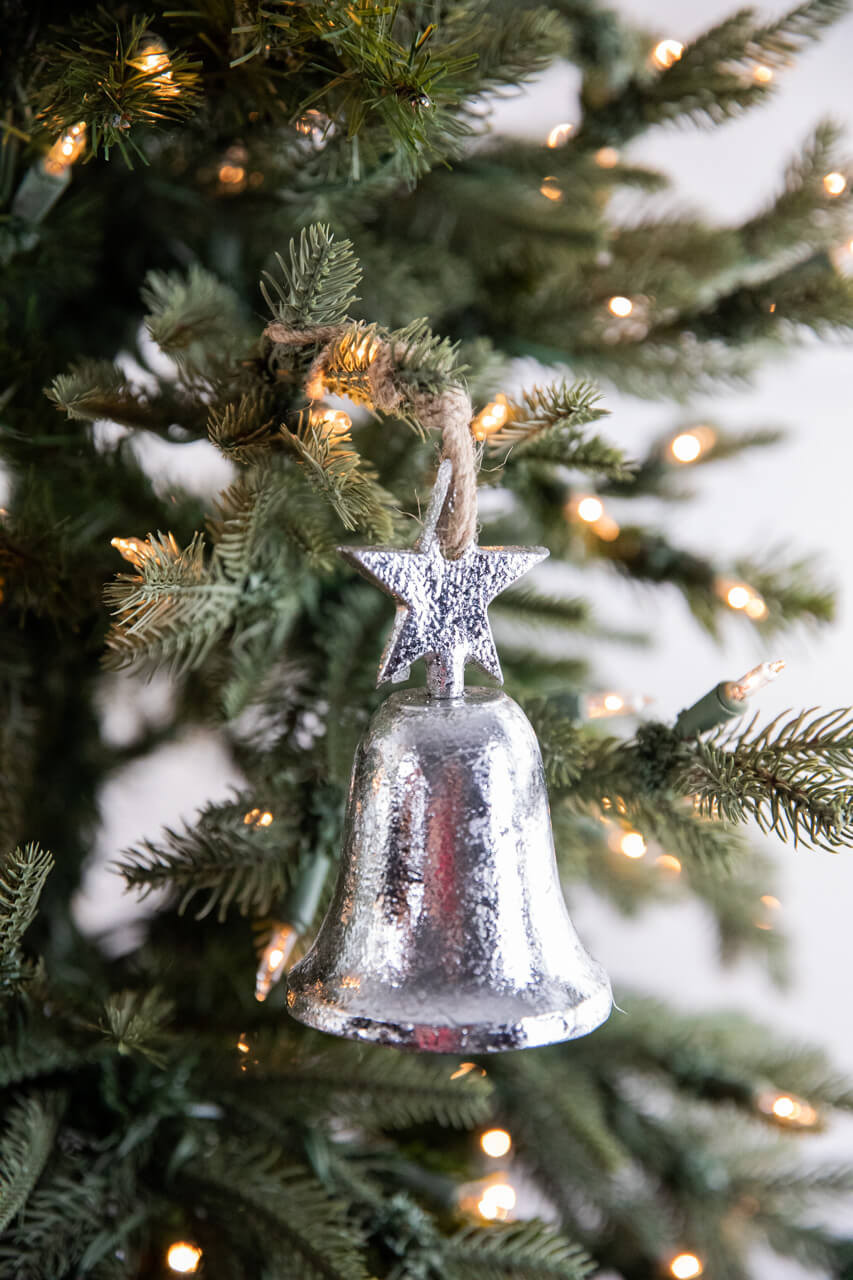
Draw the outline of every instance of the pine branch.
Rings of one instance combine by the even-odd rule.
[[[248,1080],[274,1080],[283,1087],[282,1104],[297,1117],[307,1109],[327,1113],[330,1103],[337,1113],[360,1125],[382,1129],[405,1128],[429,1123],[468,1130],[490,1117],[493,1090],[486,1077],[475,1070],[454,1079],[446,1064],[414,1056],[369,1047],[321,1052],[299,1052],[289,1039],[253,1038]]]
[[[756,733],[754,721],[736,737],[728,730],[693,745],[692,758],[683,764],[675,784],[682,792],[696,796],[701,813],[723,816],[729,822],[742,822],[751,816],[763,832],[772,831],[782,839],[831,850],[853,841],[853,788],[850,784],[853,744],[850,712],[843,710],[826,714],[804,724],[808,711],[778,727],[780,718]]]
[[[826,173],[837,167],[833,157],[840,135],[839,127],[831,121],[823,121],[817,127],[802,150],[789,165],[785,175],[784,189],[765,210],[742,225],[740,232],[746,251],[752,258],[765,260],[783,251],[800,248],[813,252],[820,245],[833,245],[841,235],[849,220],[849,213],[842,202],[828,200],[821,180]]]
[[[294,873],[293,857],[300,845],[301,808],[295,805],[278,807],[271,825],[263,827],[245,823],[245,803],[211,805],[202,810],[196,826],[179,832],[166,827],[164,844],[148,842],[125,852],[117,867],[129,888],[138,890],[143,898],[156,889],[167,889],[178,898],[178,911],[182,914],[198,893],[207,895],[195,918],[204,918],[216,909],[218,919],[223,920],[230,906],[236,905],[241,914],[265,915],[289,886]]]
[[[780,67],[846,11],[846,0],[809,0],[772,24],[762,27],[752,9],[744,9],[728,17],[686,46],[680,58],[654,76],[633,77],[616,97],[597,109],[588,109],[575,141],[589,148],[620,145],[651,124],[686,119],[699,123],[720,123],[765,100],[772,87],[755,79],[752,72],[757,61]]]
[[[192,264],[186,275],[151,271],[146,276],[142,291],[142,299],[147,309],[145,324],[151,338],[163,351],[191,371],[204,372],[216,369],[235,356],[243,331],[243,317],[240,302],[233,290],[197,264]]]
[[[167,67],[148,68],[144,60],[146,34],[152,19],[133,17],[126,28],[113,21],[105,9],[95,17],[75,21],[71,43],[46,44],[41,51],[41,89],[36,115],[52,139],[82,120],[88,125],[88,142],[94,156],[102,151],[107,158],[112,148],[116,146],[129,166],[134,155],[148,163],[133,130],[191,117],[200,102],[198,64],[181,51],[169,50]]]
[[[186,548],[180,550],[173,536],[157,533],[140,546],[136,562],[140,570],[137,575],[119,574],[114,582],[105,586],[104,597],[116,619],[107,638],[106,666],[116,670],[143,662],[169,662],[173,671],[183,671],[202,662],[230,624],[240,584],[204,566],[204,537],[197,533]]]
[[[464,1227],[446,1240],[441,1247],[442,1275],[449,1280],[495,1280],[499,1277],[515,1280],[582,1280],[598,1268],[582,1248],[569,1242],[550,1225],[534,1220],[522,1223],[488,1228]]]
[[[162,991],[155,987],[145,992],[126,990],[111,993],[105,1002],[103,1015],[100,1020],[99,1025],[106,1039],[114,1044],[119,1054],[126,1055],[136,1051],[161,1068],[166,1062],[160,1047],[164,1039],[166,1025],[171,1021],[174,1013],[174,1003],[163,995]]]
[[[228,1204],[239,1206],[240,1212],[228,1216],[253,1219],[275,1256],[286,1260],[287,1275],[295,1280],[368,1280],[361,1256],[363,1243],[359,1232],[339,1203],[329,1198],[322,1186],[301,1166],[288,1162],[275,1147],[224,1139],[212,1154],[196,1158],[181,1170],[181,1180],[197,1187],[209,1188],[223,1197]]]
[[[125,374],[109,360],[83,360],[73,364],[67,373],[56,376],[46,392],[47,397],[72,420],[92,421],[103,418],[130,426],[147,426],[151,415],[144,401],[127,380]]]
[[[351,436],[329,430],[322,421],[314,422],[310,413],[302,413],[296,430],[292,433],[285,425],[280,428],[281,435],[305,465],[306,475],[312,487],[328,501],[346,528],[364,530],[373,542],[387,542],[393,531],[393,512],[396,506],[394,497],[378,483],[374,468],[367,463],[352,445]]]
[[[544,388],[535,387],[522,393],[521,401],[506,400],[507,417],[500,429],[486,435],[486,452],[494,453],[509,449],[502,463],[504,470],[514,464],[526,462],[549,462],[615,479],[626,480],[631,475],[622,452],[598,436],[586,437],[581,427],[606,415],[607,411],[596,407],[601,393],[590,383],[582,381],[574,384],[560,383]]]
[[[0,862],[0,987],[13,990],[32,973],[31,967],[24,962],[20,951],[24,935],[35,917],[43,888],[54,863],[52,855],[41,849],[37,843],[32,842],[19,848]]]
[[[0,1138],[0,1232],[4,1231],[24,1207],[51,1154],[65,1100],[59,1093],[20,1097],[7,1113],[5,1130]]]
[[[261,290],[273,315],[278,322],[295,329],[342,324],[356,299],[356,292],[361,276],[361,270],[349,240],[335,241],[331,228],[321,224],[315,224],[301,232],[298,242],[291,240],[288,263],[280,254],[275,254],[281,274],[281,280],[264,271],[264,276],[269,286],[261,282]]]

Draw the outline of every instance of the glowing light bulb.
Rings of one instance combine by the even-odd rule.
[[[677,40],[669,38],[661,41],[657,44],[652,54],[653,60],[660,69],[667,69],[682,58],[685,46]]]
[[[297,940],[297,933],[293,926],[287,923],[279,923],[274,928],[262,955],[256,974],[255,997],[257,1001],[264,1002],[272,988],[280,979]]]
[[[715,433],[711,428],[703,425],[692,428],[688,431],[680,433],[670,442],[669,450],[673,458],[678,462],[687,463],[694,461],[698,458],[712,446],[716,438]]]
[[[602,168],[608,169],[618,166],[620,159],[620,154],[616,148],[610,146],[606,146],[596,151],[595,156],[595,162]]]
[[[726,602],[732,609],[737,610],[745,609],[751,598],[752,594],[747,586],[737,584],[730,587],[726,593]]]
[[[171,1271],[181,1274],[194,1274],[198,1269],[203,1253],[201,1248],[191,1243],[184,1241],[178,1241],[169,1246],[166,1257],[167,1264]]]
[[[67,130],[51,147],[44,157],[42,163],[43,170],[52,176],[56,177],[64,173],[79,157],[85,149],[86,141],[86,122],[79,122]]]
[[[243,1034],[241,1035],[237,1042],[236,1046],[239,1052],[246,1054],[250,1052],[250,1047]]]
[[[484,1153],[491,1158],[499,1158],[505,1156],[511,1148],[512,1142],[510,1134],[502,1129],[492,1129],[483,1133],[480,1138],[480,1144]]]
[[[124,538],[116,537],[111,540],[110,545],[120,552],[123,558],[137,568],[141,568],[149,554],[149,544],[144,540],[134,537]]]
[[[592,524],[599,520],[604,513],[604,509],[603,505],[599,499],[592,496],[581,498],[577,505],[577,515],[582,521]]]
[[[827,174],[823,177],[823,186],[828,195],[835,197],[843,193],[847,186],[847,180],[844,174],[834,171]]]
[[[645,856],[647,849],[646,841],[640,832],[633,831],[628,831],[623,834],[619,842],[619,847],[622,854],[627,857],[633,859],[639,859]]]
[[[765,602],[759,594],[753,594],[747,603],[744,611],[749,618],[754,621],[763,621],[767,616],[769,611]]]
[[[173,97],[179,95],[180,89],[174,81],[167,44],[162,38],[150,32],[140,40],[136,54],[130,61],[132,66],[147,75],[153,75],[152,84],[158,97]]]
[[[541,194],[551,201],[557,201],[561,199],[562,195],[562,190],[551,177],[547,177],[539,189]]]
[[[620,531],[618,523],[608,515],[604,514],[592,526],[594,532],[601,540],[610,542],[618,538]]]
[[[454,1070],[449,1079],[454,1080],[465,1077],[473,1071],[475,1071],[482,1077],[486,1077],[486,1071],[475,1063],[471,1062],[463,1062]]]
[[[700,1260],[696,1255],[689,1253],[684,1253],[676,1256],[670,1264],[670,1273],[678,1280],[693,1280],[703,1274],[704,1268]]]
[[[779,899],[773,895],[767,894],[761,896],[760,902],[770,909],[781,909],[781,903]]]
[[[726,695],[735,701],[743,701],[762,689],[777,678],[785,668],[785,661],[781,659],[762,663],[752,669],[737,681],[726,683]]]
[[[774,74],[773,69],[764,64],[756,64],[753,70],[753,78],[760,83],[767,84],[773,80]]]
[[[625,694],[611,691],[607,692],[585,694],[583,707],[586,719],[594,719],[612,716],[635,714],[643,710],[652,700],[648,696],[640,694]]]
[[[323,408],[311,410],[309,416],[310,424],[318,433],[322,439],[331,444],[336,443],[340,444],[351,439],[352,420],[344,410]]]
[[[615,316],[622,318],[629,316],[633,310],[633,303],[629,298],[621,295],[617,295],[610,298],[607,305],[610,312]]]
[[[482,1217],[488,1220],[504,1220],[515,1206],[516,1200],[516,1193],[513,1187],[507,1183],[494,1183],[485,1189],[477,1205],[478,1211]]]
[[[679,874],[683,868],[681,862],[677,857],[667,854],[660,854],[654,864],[664,870],[669,871],[675,874]]]
[[[771,1088],[759,1095],[757,1101],[758,1110],[786,1128],[811,1129],[818,1127],[820,1123],[819,1112],[807,1102],[800,1098]]]
[[[566,143],[574,127],[572,123],[568,122],[563,122],[554,126],[550,131],[547,137],[547,146],[552,149],[558,148]]]
[[[499,393],[492,402],[488,404],[473,418],[471,427],[474,438],[480,441],[486,440],[490,435],[500,430],[506,423],[509,413],[509,407],[507,399],[503,393]]]

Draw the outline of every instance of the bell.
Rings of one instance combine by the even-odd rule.
[[[558,877],[541,753],[532,727],[520,707],[500,690],[469,687],[444,697],[424,689],[393,693],[376,713],[358,749],[352,773],[340,874],[329,911],[308,954],[289,974],[287,1004],[294,1018],[331,1034],[421,1050],[479,1053],[541,1045],[586,1035],[608,1017],[613,999],[605,971],[584,950],[569,919]]]

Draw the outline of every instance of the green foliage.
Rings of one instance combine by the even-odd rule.
[[[19,847],[0,862],[0,989],[7,991],[31,976],[32,970],[23,958],[21,950],[24,935],[35,917],[43,888],[54,863],[50,853],[41,849],[37,843],[32,842],[23,847]]]
[[[0,1140],[0,1232],[4,1231],[21,1211],[40,1176],[51,1153],[61,1113],[64,1108],[64,1099],[58,1094],[44,1094],[20,1098],[8,1112],[5,1129]]]
[[[595,1265],[582,1249],[570,1243],[550,1226],[534,1220],[521,1224],[516,1224],[484,1230],[470,1227],[464,1228],[449,1238],[442,1250],[442,1274],[452,1280],[490,1280],[494,1277],[505,1277],[509,1280],[581,1280],[595,1272]]]
[[[581,381],[574,384],[560,383],[524,392],[520,401],[508,401],[505,424],[485,438],[488,453],[505,452],[503,467],[533,462],[553,463],[603,476],[612,480],[624,480],[631,476],[621,451],[597,436],[587,437],[580,428],[606,415],[607,411],[597,407],[600,391],[589,382]]]
[[[165,829],[165,843],[143,842],[140,847],[127,851],[118,867],[129,888],[138,889],[143,898],[156,889],[168,889],[177,899],[179,913],[183,913],[198,894],[207,895],[196,916],[201,919],[215,910],[221,920],[233,904],[245,915],[250,911],[262,916],[268,912],[289,885],[292,872],[286,856],[297,846],[299,811],[280,810],[272,827],[258,827],[244,822],[246,807],[240,803],[205,807],[196,825],[180,831]]]
[[[686,793],[696,796],[702,813],[735,821],[753,818],[762,831],[772,831],[783,839],[831,850],[852,842],[851,813],[853,794],[849,781],[853,762],[853,726],[846,708],[807,719],[813,709],[784,722],[782,716],[757,731],[755,719],[741,732],[721,730],[713,738],[696,743],[691,760],[682,767],[676,785]]]
[[[252,1223],[263,1236],[266,1274],[273,1276],[279,1267],[298,1280],[366,1280],[368,1274],[361,1258],[362,1236],[342,1205],[329,1197],[305,1167],[287,1160],[283,1153],[270,1144],[245,1143],[225,1138],[214,1152],[182,1170],[182,1177],[191,1184],[212,1190],[223,1203],[231,1206],[227,1218]]]
[[[157,1065],[163,1065],[164,1060],[158,1046],[163,1037],[165,1026],[171,1021],[174,1010],[172,1002],[156,987],[145,992],[126,990],[112,993],[106,1000],[100,1026],[106,1038],[114,1044],[119,1054],[141,1053]]]
[[[304,464],[309,482],[330,504],[346,529],[364,530],[372,541],[383,542],[388,540],[393,530],[394,497],[377,483],[375,470],[363,460],[352,445],[352,436],[338,433],[321,419],[317,421],[310,412],[302,413],[296,430],[292,432],[283,426],[281,434]]]
[[[176,273],[148,272],[142,291],[142,299],[146,307],[145,324],[150,336],[163,352],[180,362],[186,370],[204,372],[210,366],[215,367],[236,353],[243,329],[242,309],[234,292],[209,272],[194,263],[186,275]]]
[[[296,330],[343,323],[347,318],[354,302],[362,272],[349,240],[336,241],[329,226],[315,225],[302,230],[298,241],[291,241],[288,263],[280,254],[276,255],[282,279],[278,280],[268,272],[263,272],[269,286],[262,282],[261,290],[276,321]]]
[[[43,65],[38,115],[44,129],[54,137],[82,120],[87,123],[89,143],[95,156],[102,151],[108,158],[111,148],[118,148],[126,162],[145,157],[135,133],[141,127],[184,119],[194,113],[199,103],[197,62],[181,51],[169,51],[168,69],[146,65],[145,58],[150,18],[132,18],[127,28],[119,25],[102,9],[96,17],[75,22],[69,44],[47,44],[42,51]]]

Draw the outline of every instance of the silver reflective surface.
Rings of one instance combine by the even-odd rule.
[[[541,756],[534,732],[520,708],[499,690],[469,689],[460,697],[435,699],[422,689],[392,694],[375,715],[358,750],[353,770],[341,868],[332,904],[311,950],[288,976],[288,1007],[295,1018],[331,1034],[436,1052],[486,1052],[552,1043],[586,1034],[607,1018],[613,1001],[605,971],[583,950],[569,918],[558,879]]]

